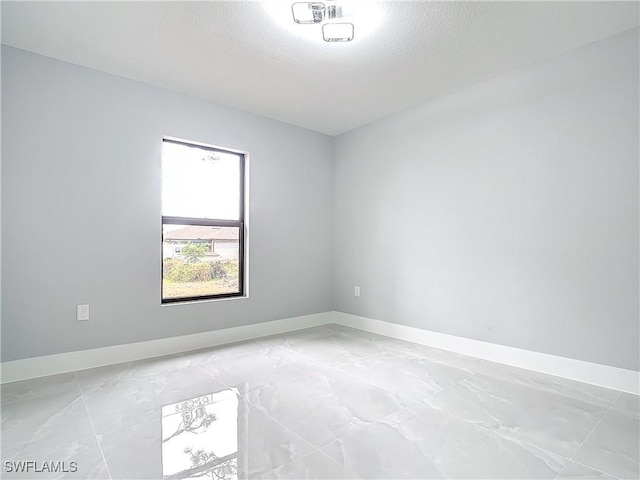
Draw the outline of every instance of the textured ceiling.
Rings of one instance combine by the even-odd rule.
[[[2,43],[33,52],[214,101],[334,136],[447,93],[635,27],[639,24],[639,2],[386,2],[345,0],[345,11],[350,11],[356,28],[353,43],[325,43],[318,25],[297,25],[291,19],[290,2],[275,1],[261,2],[180,2],[2,2]]]

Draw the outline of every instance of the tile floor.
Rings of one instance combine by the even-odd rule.
[[[609,478],[639,479],[639,401],[637,396],[526,371],[334,325],[330,325],[212,349],[8,384],[2,387],[2,478],[222,479],[231,478],[538,478],[542,479]]]

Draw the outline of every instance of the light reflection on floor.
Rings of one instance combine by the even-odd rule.
[[[232,480],[237,478],[239,399],[237,389],[229,389],[182,401],[162,407],[162,462],[164,479],[179,479],[183,478],[202,479]]]

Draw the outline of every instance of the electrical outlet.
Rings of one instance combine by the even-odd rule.
[[[354,286],[354,296],[356,297],[360,297],[360,286]]]
[[[89,304],[83,304],[81,305],[77,305],[77,321],[88,321],[89,319]]]

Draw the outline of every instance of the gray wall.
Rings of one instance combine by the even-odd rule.
[[[332,310],[330,273],[332,213],[331,137],[196,99],[3,46],[2,61],[2,361],[192,333]],[[161,138],[168,135],[250,152],[250,299],[160,307],[161,248],[160,171]],[[91,304],[91,321],[75,321],[75,305],[81,303]]]
[[[334,303],[339,311],[485,341],[637,370],[639,360],[638,201],[639,124],[638,29],[496,79],[338,137],[334,145],[334,180],[335,236]],[[362,297],[353,297],[353,285],[362,286]]]
[[[460,336],[638,370],[638,289],[638,128],[638,34],[635,30],[457,93],[334,139],[211,103],[9,48],[2,47],[2,361],[205,331],[334,309]],[[250,219],[250,299],[160,307],[160,147],[164,134],[251,152]],[[91,303],[91,321],[75,322],[75,304]],[[362,297],[352,297],[355,284],[362,286]]]

